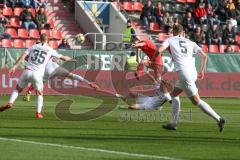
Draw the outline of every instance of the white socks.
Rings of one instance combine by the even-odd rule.
[[[202,100],[200,100],[198,106],[207,114],[213,118],[218,122],[219,122],[220,118],[220,117],[207,103]]]
[[[78,75],[74,74],[72,74],[72,79],[75,80],[82,82],[90,83],[89,82],[89,81]]]
[[[8,103],[13,104],[17,98],[19,94],[17,90],[13,90],[12,94],[11,95]]]
[[[165,98],[168,102],[172,100],[171,96],[170,96],[169,92],[165,93],[164,94]]]
[[[38,95],[37,98],[37,113],[41,113],[42,112],[43,102],[43,96],[42,95]]]
[[[172,97],[172,110],[173,116],[172,114],[173,117],[173,121],[172,123],[175,127],[177,125],[179,117],[180,107],[180,101],[179,97]]]

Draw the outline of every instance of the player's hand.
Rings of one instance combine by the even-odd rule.
[[[10,76],[14,73],[16,69],[14,65],[13,67],[10,68],[8,72],[9,76]]]
[[[100,87],[96,84],[92,82],[88,83],[89,86],[96,90],[100,90]]]
[[[202,80],[204,77],[204,71],[200,71],[202,72],[199,72],[198,77],[199,80]]]

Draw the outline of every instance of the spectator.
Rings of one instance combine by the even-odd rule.
[[[127,21],[127,26],[125,30],[124,31],[123,43],[121,47],[125,47],[123,48],[127,49],[131,46],[131,42],[136,38],[134,29],[133,28],[130,20]]]
[[[159,26],[161,26],[163,21],[163,10],[162,3],[160,2],[158,2],[156,7],[155,8],[154,14],[156,18],[157,24],[158,22]]]
[[[209,5],[208,3],[207,8],[207,16],[211,16],[212,17],[214,13],[213,9],[210,3]]]
[[[217,15],[216,15],[214,12],[212,16],[208,15],[208,17],[205,21],[207,25],[208,24],[210,26],[215,25],[213,24],[220,25],[221,21],[219,20]]]
[[[70,49],[70,45],[68,43],[66,39],[62,39],[62,41],[60,45],[57,47],[60,49]]]
[[[201,23],[206,19],[206,8],[205,10],[206,2],[203,0],[198,0],[200,1],[196,4],[198,4],[194,11],[194,15],[196,20]]]
[[[234,50],[231,45],[227,45],[226,49],[223,51],[226,53],[234,53]]]
[[[236,10],[235,5],[232,0],[228,0],[226,3],[225,7],[226,17],[228,19],[236,17]]]
[[[212,25],[210,30],[208,30],[207,35],[207,44],[209,45],[214,44],[218,44],[219,46],[222,42],[222,39],[221,32],[218,28],[218,25],[214,24],[215,25]]]
[[[47,7],[47,0],[32,0],[32,4],[33,8],[35,8],[37,10],[42,7],[45,8]]]
[[[240,24],[240,0],[238,0],[236,4],[236,17],[237,15],[236,19],[238,24]]]
[[[50,25],[51,24],[47,23],[47,16],[46,15],[44,6],[41,6],[39,11],[37,12],[36,19],[37,28],[40,30],[42,28],[50,29]]]
[[[156,22],[156,19],[154,15],[154,9],[152,5],[152,2],[149,0],[147,2],[147,3],[143,8],[141,15],[141,20],[142,20],[147,32],[149,31],[149,23],[152,22]]]
[[[187,12],[187,13],[183,20],[183,27],[184,27],[186,32],[189,33],[191,31],[193,31],[195,24],[194,20],[192,16],[192,13],[191,12]]]
[[[12,1],[13,5],[16,6],[14,5],[21,7],[25,7],[23,8],[28,7],[30,7],[32,3],[32,0],[9,0]]]
[[[165,29],[168,33],[169,35],[171,33],[174,22],[173,21],[173,16],[171,16],[169,12],[166,12],[164,17],[163,18],[163,24],[164,22]]]
[[[223,38],[224,44],[228,44],[227,45],[231,44],[235,44],[236,43],[235,40],[235,33],[233,27],[232,29],[232,24],[230,23],[228,23],[226,28],[223,32]]]
[[[1,17],[0,22],[0,38],[3,39],[11,39],[11,35],[5,32],[6,28],[7,19],[5,17]]]
[[[214,13],[218,8],[219,6],[219,4],[218,0],[208,0],[208,6],[210,4],[212,7]]]
[[[23,27],[27,30],[32,29],[36,29],[37,27],[36,23],[35,25],[35,20],[32,14],[29,10],[29,7],[26,7],[21,13],[19,17],[19,18],[21,22]]]
[[[197,26],[195,30],[194,31],[194,32],[191,36],[191,40],[192,40],[197,43],[201,48],[202,46],[202,44],[206,44],[206,33],[203,31],[202,31],[200,26]]]

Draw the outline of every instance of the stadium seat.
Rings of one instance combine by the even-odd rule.
[[[206,45],[202,45],[202,49],[204,52],[208,52],[208,46]]]
[[[188,2],[186,1],[188,0],[177,0],[177,2],[184,3]]]
[[[17,29],[11,28],[7,28],[5,32],[11,35],[12,38],[18,38],[18,36],[16,30]]]
[[[50,24],[50,28],[52,29],[56,26],[54,26],[54,22],[53,19],[51,19],[47,22]]]
[[[237,45],[232,45],[232,47],[234,51],[235,52],[239,52],[239,46]]]
[[[19,39],[15,39],[13,43],[14,48],[24,48],[25,47],[24,42],[23,40]]]
[[[161,42],[162,42],[169,37],[167,34],[163,33],[159,33],[158,36],[158,41]]]
[[[212,53],[219,53],[219,50],[218,45],[209,45],[209,52]]]
[[[123,2],[123,9],[126,11],[133,11],[132,2]]]
[[[224,51],[227,47],[227,45],[220,45],[219,48],[219,53],[224,53]]]
[[[18,37],[21,38],[28,38],[28,33],[26,29],[20,28],[22,29],[18,29]]]
[[[58,42],[54,40],[50,40],[49,42],[49,46],[55,49],[58,48]]]
[[[28,48],[36,43],[35,40],[29,40],[29,39],[25,41],[25,47]]]
[[[14,8],[14,16],[19,17],[20,15],[23,10],[23,8]]]
[[[150,31],[157,32],[161,31],[160,30],[158,23],[151,22],[149,27],[150,29]]]
[[[39,31],[36,29],[31,29],[29,32],[29,37],[32,38],[39,39],[40,37]]]
[[[52,30],[52,38],[54,39],[58,39],[58,40],[62,39],[62,33],[58,30]]]
[[[12,43],[10,39],[2,39],[2,47],[5,48],[11,48],[12,47]]]
[[[51,37],[51,35],[50,30],[46,29],[41,29],[40,33],[42,34],[45,33],[50,39]]]
[[[3,15],[5,16],[9,16],[9,17],[13,16],[13,13],[12,8],[6,7],[8,8],[4,8],[3,11]]]
[[[138,11],[141,12],[143,7],[142,4],[142,2],[134,2],[133,5],[133,9],[134,11]]]
[[[34,17],[36,16],[36,12],[34,8],[30,8],[29,10],[32,14],[33,18]]]
[[[13,17],[11,18],[10,19],[10,23],[6,26],[10,27],[14,27],[19,28],[20,26],[20,22],[18,18]]]
[[[196,0],[186,0],[187,3],[196,3]]]
[[[240,35],[236,35],[235,38],[236,42],[240,43]]]

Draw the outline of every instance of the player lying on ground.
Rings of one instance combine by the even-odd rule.
[[[205,52],[194,42],[190,41],[190,40],[183,37],[183,27],[180,25],[175,25],[173,28],[173,35],[175,36],[169,38],[165,40],[159,50],[160,53],[169,47],[170,47],[171,55],[173,59],[176,73],[177,71],[178,79],[175,85],[174,89],[170,94],[172,98],[172,102],[173,122],[169,124],[163,126],[165,129],[176,130],[179,116],[180,108],[180,102],[179,95],[184,91],[194,105],[198,106],[204,112],[211,117],[216,120],[219,127],[219,131],[222,132],[224,128],[225,120],[216,113],[210,106],[210,105],[203,101],[198,94],[198,90],[195,83],[197,78],[202,79],[204,78],[204,73],[207,60],[207,56]],[[198,54],[201,58],[201,65],[198,75],[195,65],[193,55]],[[158,57],[158,54],[155,55]]]
[[[43,79],[45,68],[47,63],[51,57],[55,57],[61,60],[66,61],[76,61],[71,58],[57,53],[55,50],[48,46],[48,36],[45,34],[41,34],[40,39],[41,43],[32,46],[28,49],[19,57],[14,65],[9,69],[9,73],[10,75],[14,73],[16,69],[21,63],[25,61],[25,60],[28,55],[28,61],[25,67],[25,69],[22,73],[20,77],[16,88],[12,93],[8,102],[6,106],[2,106],[0,107],[0,111],[4,111],[12,107],[19,94],[29,83],[32,83],[35,89],[36,89],[37,97],[37,107],[36,118],[43,118],[42,113],[41,115],[43,104]]]
[[[128,102],[128,99],[136,98],[136,102],[132,104],[130,104],[128,108],[130,109],[145,110],[159,110],[161,109],[163,104],[168,101],[170,102],[171,100],[169,93],[173,88],[171,84],[169,82],[161,80],[160,86],[153,76],[149,73],[147,73],[148,75],[155,83],[154,88],[155,86],[155,95],[153,96],[148,96],[140,94],[132,94],[127,97],[123,97],[123,100],[127,102]]]
[[[81,76],[70,72],[66,69],[62,67],[56,62],[58,60],[55,58],[51,58],[48,62],[45,69],[43,81],[44,83],[48,81],[50,79],[54,79],[56,77],[60,77],[67,78],[81,82],[85,82],[86,83],[91,87],[96,90],[100,89],[99,88],[96,84],[85,79]],[[34,88],[32,84],[31,84],[30,88],[29,86],[26,92],[26,96],[24,97],[23,98],[24,101],[30,101],[31,92],[32,93],[33,93],[35,89]]]

